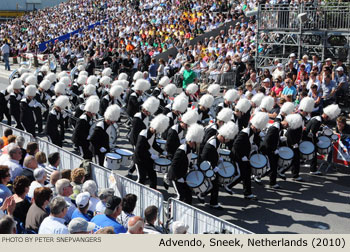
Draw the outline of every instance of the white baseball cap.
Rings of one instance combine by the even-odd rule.
[[[76,203],[79,208],[83,208],[89,203],[90,195],[88,192],[84,192],[79,194],[78,194],[76,198]]]

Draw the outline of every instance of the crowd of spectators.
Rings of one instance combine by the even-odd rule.
[[[85,170],[81,168],[60,171],[49,163],[43,163],[39,167],[39,160],[45,154],[39,151],[37,144],[33,142],[29,142],[24,150],[18,144],[22,137],[12,135],[11,129],[7,129],[0,141],[1,146],[0,165],[0,234],[26,233],[31,234],[65,234],[102,233],[117,234],[121,233],[136,234],[162,234],[171,231],[158,224],[157,220],[159,215],[157,206],[148,206],[144,212],[144,219],[134,214],[134,210],[138,199],[135,194],[128,194],[122,199],[114,195],[114,190],[110,188],[99,191],[95,182],[89,178],[85,181],[86,175]],[[186,233],[188,226],[179,222],[173,222],[171,233]],[[49,159],[59,159],[58,153],[49,154]],[[24,158],[23,165],[19,163]]]

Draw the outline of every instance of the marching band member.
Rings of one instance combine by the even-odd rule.
[[[74,117],[79,118],[84,112],[84,107],[87,100],[90,96],[95,95],[96,95],[96,86],[91,84],[89,84],[84,87],[83,94],[82,94],[78,97],[77,104],[77,105],[73,114]],[[71,120],[72,125],[74,125],[76,124],[75,120]]]
[[[233,120],[238,126],[240,131],[241,130],[247,127],[249,123],[251,107],[251,104],[249,100],[245,98],[241,98],[237,103],[235,107],[235,110],[233,116]]]
[[[183,144],[183,140],[184,132],[189,126],[197,122],[198,117],[198,113],[194,110],[190,110],[181,116],[181,117],[179,122],[168,129],[166,145],[165,148],[167,152],[169,159],[172,159],[176,151],[180,145],[181,144]]]
[[[185,97],[186,98],[188,102],[188,106],[191,107],[191,106],[195,106],[197,102],[197,99],[196,94],[199,88],[197,84],[193,83],[187,86],[184,92],[182,92],[179,96]]]
[[[260,111],[260,107],[262,100],[265,96],[263,93],[258,93],[254,95],[251,99],[252,109],[253,109],[252,114],[253,115],[258,112]]]
[[[178,117],[183,113],[186,111],[188,105],[188,101],[184,96],[180,95],[179,95],[174,98],[174,101],[171,106],[171,111],[166,114],[166,115],[169,119],[169,126],[164,132],[162,135],[162,138],[165,139],[167,138],[167,132],[169,128],[178,122]]]
[[[89,97],[84,108],[84,112],[79,118],[74,129],[72,136],[72,141],[75,145],[77,147],[80,149],[80,153],[82,154],[84,159],[88,159],[92,160],[92,153],[89,148],[89,143],[88,136],[89,138],[90,129],[93,123],[94,118],[98,112],[99,106],[99,100],[97,96],[93,96]]]
[[[16,122],[16,128],[23,130],[23,129],[20,118],[20,102],[22,99],[23,94],[22,94],[21,90],[22,86],[22,82],[21,79],[17,78],[16,78],[11,81],[12,90],[14,91],[10,94],[9,101],[9,111],[11,115],[12,116],[13,116]]]
[[[152,95],[156,97],[161,94],[163,89],[169,84],[170,84],[170,80],[168,76],[163,76],[159,81],[159,82],[156,88],[153,90]]]
[[[138,173],[138,177],[137,182],[145,185],[147,174],[150,180],[150,187],[156,190],[157,184],[157,177],[156,173],[154,169],[154,160],[158,159],[159,156],[155,153],[163,154],[163,151],[157,143],[156,140],[156,134],[160,134],[164,132],[168,126],[169,122],[169,118],[164,115],[160,114],[155,117],[151,122],[149,128],[142,130],[138,137],[138,138],[135,150],[134,159],[137,169]]]
[[[34,74],[29,74],[24,80],[24,87],[26,87],[30,85],[32,85],[36,87],[38,85],[37,78]]]
[[[50,96],[47,91],[50,89],[51,85],[50,81],[46,79],[43,79],[40,84],[36,93],[35,100],[40,104],[34,110],[34,111],[36,118],[36,122],[38,127],[38,131],[40,134],[43,130],[43,115],[46,120],[49,108],[48,102],[50,98]]]
[[[123,91],[123,87],[119,85],[113,85],[109,91],[101,100],[99,112],[100,115],[103,115],[108,106],[115,104],[116,104],[121,107],[122,107],[122,104],[118,99]]]
[[[301,140],[302,136],[303,126],[303,122],[302,118],[300,114],[290,114],[286,116],[285,120],[288,124],[288,128],[285,135],[287,143],[287,146],[293,150],[294,154],[291,166],[293,178],[294,181],[302,181],[302,179],[299,175],[300,167],[300,157],[299,144]],[[286,170],[285,170],[277,174],[283,179],[287,179],[286,178],[284,174]]]
[[[109,132],[109,127],[114,127],[114,123],[118,121],[120,114],[120,107],[115,104],[108,107],[104,114],[104,120],[97,123],[90,138],[90,150],[92,150],[93,156],[96,157],[97,161],[102,167],[103,165],[106,153],[110,152],[110,144],[108,130]]]
[[[78,77],[77,79],[73,84],[71,87],[71,93],[73,96],[72,98],[72,102],[75,106],[77,102],[77,97],[81,95],[83,91],[85,83],[87,82],[87,76],[78,74],[80,75]]]
[[[52,97],[54,94],[54,88],[56,84],[57,78],[55,73],[54,73],[51,72],[47,74],[44,78],[45,80],[49,80],[51,84],[51,86],[49,90],[47,90],[48,94]]]
[[[252,194],[251,185],[251,168],[248,157],[249,158],[252,151],[256,151],[260,143],[259,132],[264,129],[267,125],[269,120],[267,113],[261,112],[257,112],[253,117],[248,127],[239,132],[233,143],[231,155],[231,160],[235,161],[238,165],[239,169],[241,173],[241,177],[231,183],[224,186],[226,193],[233,194],[231,188],[242,180],[243,184],[244,197],[247,199],[257,199],[256,195]]]
[[[24,93],[25,97],[21,100],[20,105],[20,119],[25,131],[26,131],[31,134],[35,137],[35,133],[36,117],[34,113],[35,106],[36,100],[34,100],[35,95],[37,90],[35,86],[33,85],[28,85],[25,89]],[[41,117],[41,112],[40,115]]]
[[[192,204],[192,194],[191,190],[187,184],[185,180],[188,172],[188,168],[192,168],[193,165],[191,161],[192,153],[195,152],[196,146],[201,142],[204,135],[204,129],[202,125],[196,124],[192,124],[188,129],[185,138],[185,142],[180,145],[177,149],[173,157],[171,165],[168,172],[168,178],[171,180],[177,194],[177,198],[182,201],[188,204]]]
[[[200,160],[201,162],[205,161],[209,161],[214,172],[217,173],[221,168],[221,164],[223,163],[223,159],[219,157],[218,149],[220,144],[227,143],[235,138],[238,132],[238,126],[230,121],[220,127],[216,135],[211,137],[205,144],[200,156]],[[212,181],[213,187],[210,191],[205,194],[210,193],[211,197],[209,206],[215,209],[220,210],[224,210],[218,203],[219,184],[217,175],[216,178]],[[203,195],[198,195],[198,199],[203,202]]]
[[[106,96],[104,95],[108,95],[108,91],[110,87],[112,81],[110,77],[108,76],[102,76],[99,81],[98,88],[97,86],[96,92],[97,94],[100,98]]]
[[[205,127],[205,134],[200,149],[202,150],[207,141],[211,138],[211,137],[216,135],[219,128],[225,123],[226,123],[231,120],[233,114],[231,109],[229,108],[224,108],[220,110],[220,111],[217,115],[216,120],[217,121]]]
[[[157,98],[160,102],[160,105],[158,111],[154,114],[156,115],[162,113],[166,115],[166,114],[170,112],[171,108],[171,102],[170,97],[171,97],[176,93],[177,89],[176,85],[174,84],[169,84],[165,86],[157,97]]]
[[[198,105],[199,105],[197,110],[198,114],[198,123],[203,124],[207,121],[211,120],[213,117],[213,116],[210,111],[211,106],[212,106],[214,101],[214,97],[213,96],[209,94],[206,94],[201,97]]]
[[[43,65],[40,69],[40,70],[37,75],[36,78],[37,76],[37,83],[41,83],[42,81],[45,77],[50,71],[49,67],[47,65]]]
[[[51,96],[51,98],[48,103],[51,106],[53,106],[55,101],[58,97],[62,95],[66,95],[66,85],[64,83],[60,82],[58,82],[54,87],[54,96]]]
[[[159,105],[159,100],[151,95],[142,105],[141,112],[137,112],[134,116],[129,137],[129,140],[134,150],[137,142],[138,137],[141,131],[147,128],[149,123],[149,117],[155,113],[158,109]],[[128,171],[128,175],[131,176],[135,169],[135,168],[134,164]]]
[[[278,151],[280,136],[280,132],[282,129],[282,124],[286,124],[285,123],[278,120],[276,120],[268,129],[266,134],[260,146],[260,151],[265,155],[268,157],[268,161],[270,166],[270,180],[269,184],[271,188],[276,189],[280,188],[279,184],[276,183],[277,176],[278,160]]]
[[[10,113],[8,104],[10,96],[10,95],[13,91],[12,85],[10,85],[5,89],[0,91],[0,120],[1,122],[4,118],[4,114],[6,116],[8,125],[11,125],[12,121],[12,119]]]
[[[233,109],[235,101],[239,99],[239,94],[237,90],[233,89],[228,89],[230,90],[227,90],[224,96],[224,102],[218,104],[217,108],[216,109],[216,115],[224,108],[228,108]]]
[[[209,85],[207,89],[207,93],[213,96],[214,97],[214,101],[212,107],[210,109],[212,115],[216,115],[215,110],[218,104],[220,103],[221,97],[218,97],[218,96],[220,92],[220,86],[221,85],[214,83],[210,85]]]
[[[310,115],[312,112],[313,111],[315,102],[313,98],[309,97],[304,97],[300,102],[298,109],[301,116],[302,116],[304,123],[304,125],[306,125],[310,119]]]
[[[62,143],[64,139],[64,119],[65,114],[64,110],[69,104],[69,99],[68,97],[64,95],[60,95],[54,102],[54,106],[50,112],[48,116],[47,122],[46,124],[45,133],[49,138],[50,141],[60,147],[62,147]],[[60,127],[60,130],[57,128]]]
[[[280,122],[284,120],[286,116],[290,114],[294,111],[295,107],[293,103],[291,102],[285,102],[282,106],[280,110],[280,113],[276,116],[275,121],[279,121]]]
[[[134,92],[130,94],[127,107],[127,114],[131,117],[132,117],[138,112],[139,112],[141,106],[143,102],[142,97],[143,92],[144,92],[150,88],[150,83],[146,80],[142,79],[138,79],[136,82],[134,87],[133,88]]]
[[[316,116],[312,118],[311,119],[307,124],[304,133],[303,138],[304,140],[308,140],[314,143],[316,151],[316,145],[318,141],[317,139],[322,123],[323,125],[326,121],[333,120],[337,117],[338,117],[341,112],[341,110],[338,105],[334,104],[332,104],[323,109],[323,114],[320,116]],[[319,175],[323,174],[317,169],[317,153],[315,153],[310,165],[310,174],[315,175]]]
[[[271,96],[264,96],[262,100],[260,105],[259,108],[260,111],[263,112],[269,113],[272,109],[274,105],[274,98]]]

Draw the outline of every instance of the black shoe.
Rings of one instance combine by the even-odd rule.
[[[233,189],[230,189],[227,185],[226,183],[224,186],[224,190],[229,194],[232,195],[235,193],[231,190]]]
[[[273,189],[280,189],[281,188],[279,184],[274,184],[276,185],[270,185],[270,188]]]
[[[133,176],[131,176],[133,175],[128,173],[125,177],[131,179],[132,179]]]
[[[214,205],[209,204],[209,207],[214,209],[217,210],[224,210],[224,209],[220,204]]]
[[[277,174],[279,178],[282,178],[280,179],[286,180],[286,175],[282,173],[278,172]]]
[[[202,204],[206,203],[205,202],[204,196],[203,198],[200,194],[199,192],[197,195],[197,197],[198,201]]]

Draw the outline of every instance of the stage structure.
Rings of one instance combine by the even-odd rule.
[[[264,68],[273,65],[274,58],[280,59],[280,62],[286,63],[290,54],[294,52],[299,60],[304,54],[308,55],[310,60],[312,55],[319,55],[321,62],[330,57],[334,61],[339,58],[345,63],[350,64],[350,2],[340,3],[333,3],[319,4],[315,3],[303,4],[299,4],[294,6],[282,4],[273,6],[260,4],[257,13],[258,28],[257,35],[257,41],[258,51],[256,54],[256,68]]]

